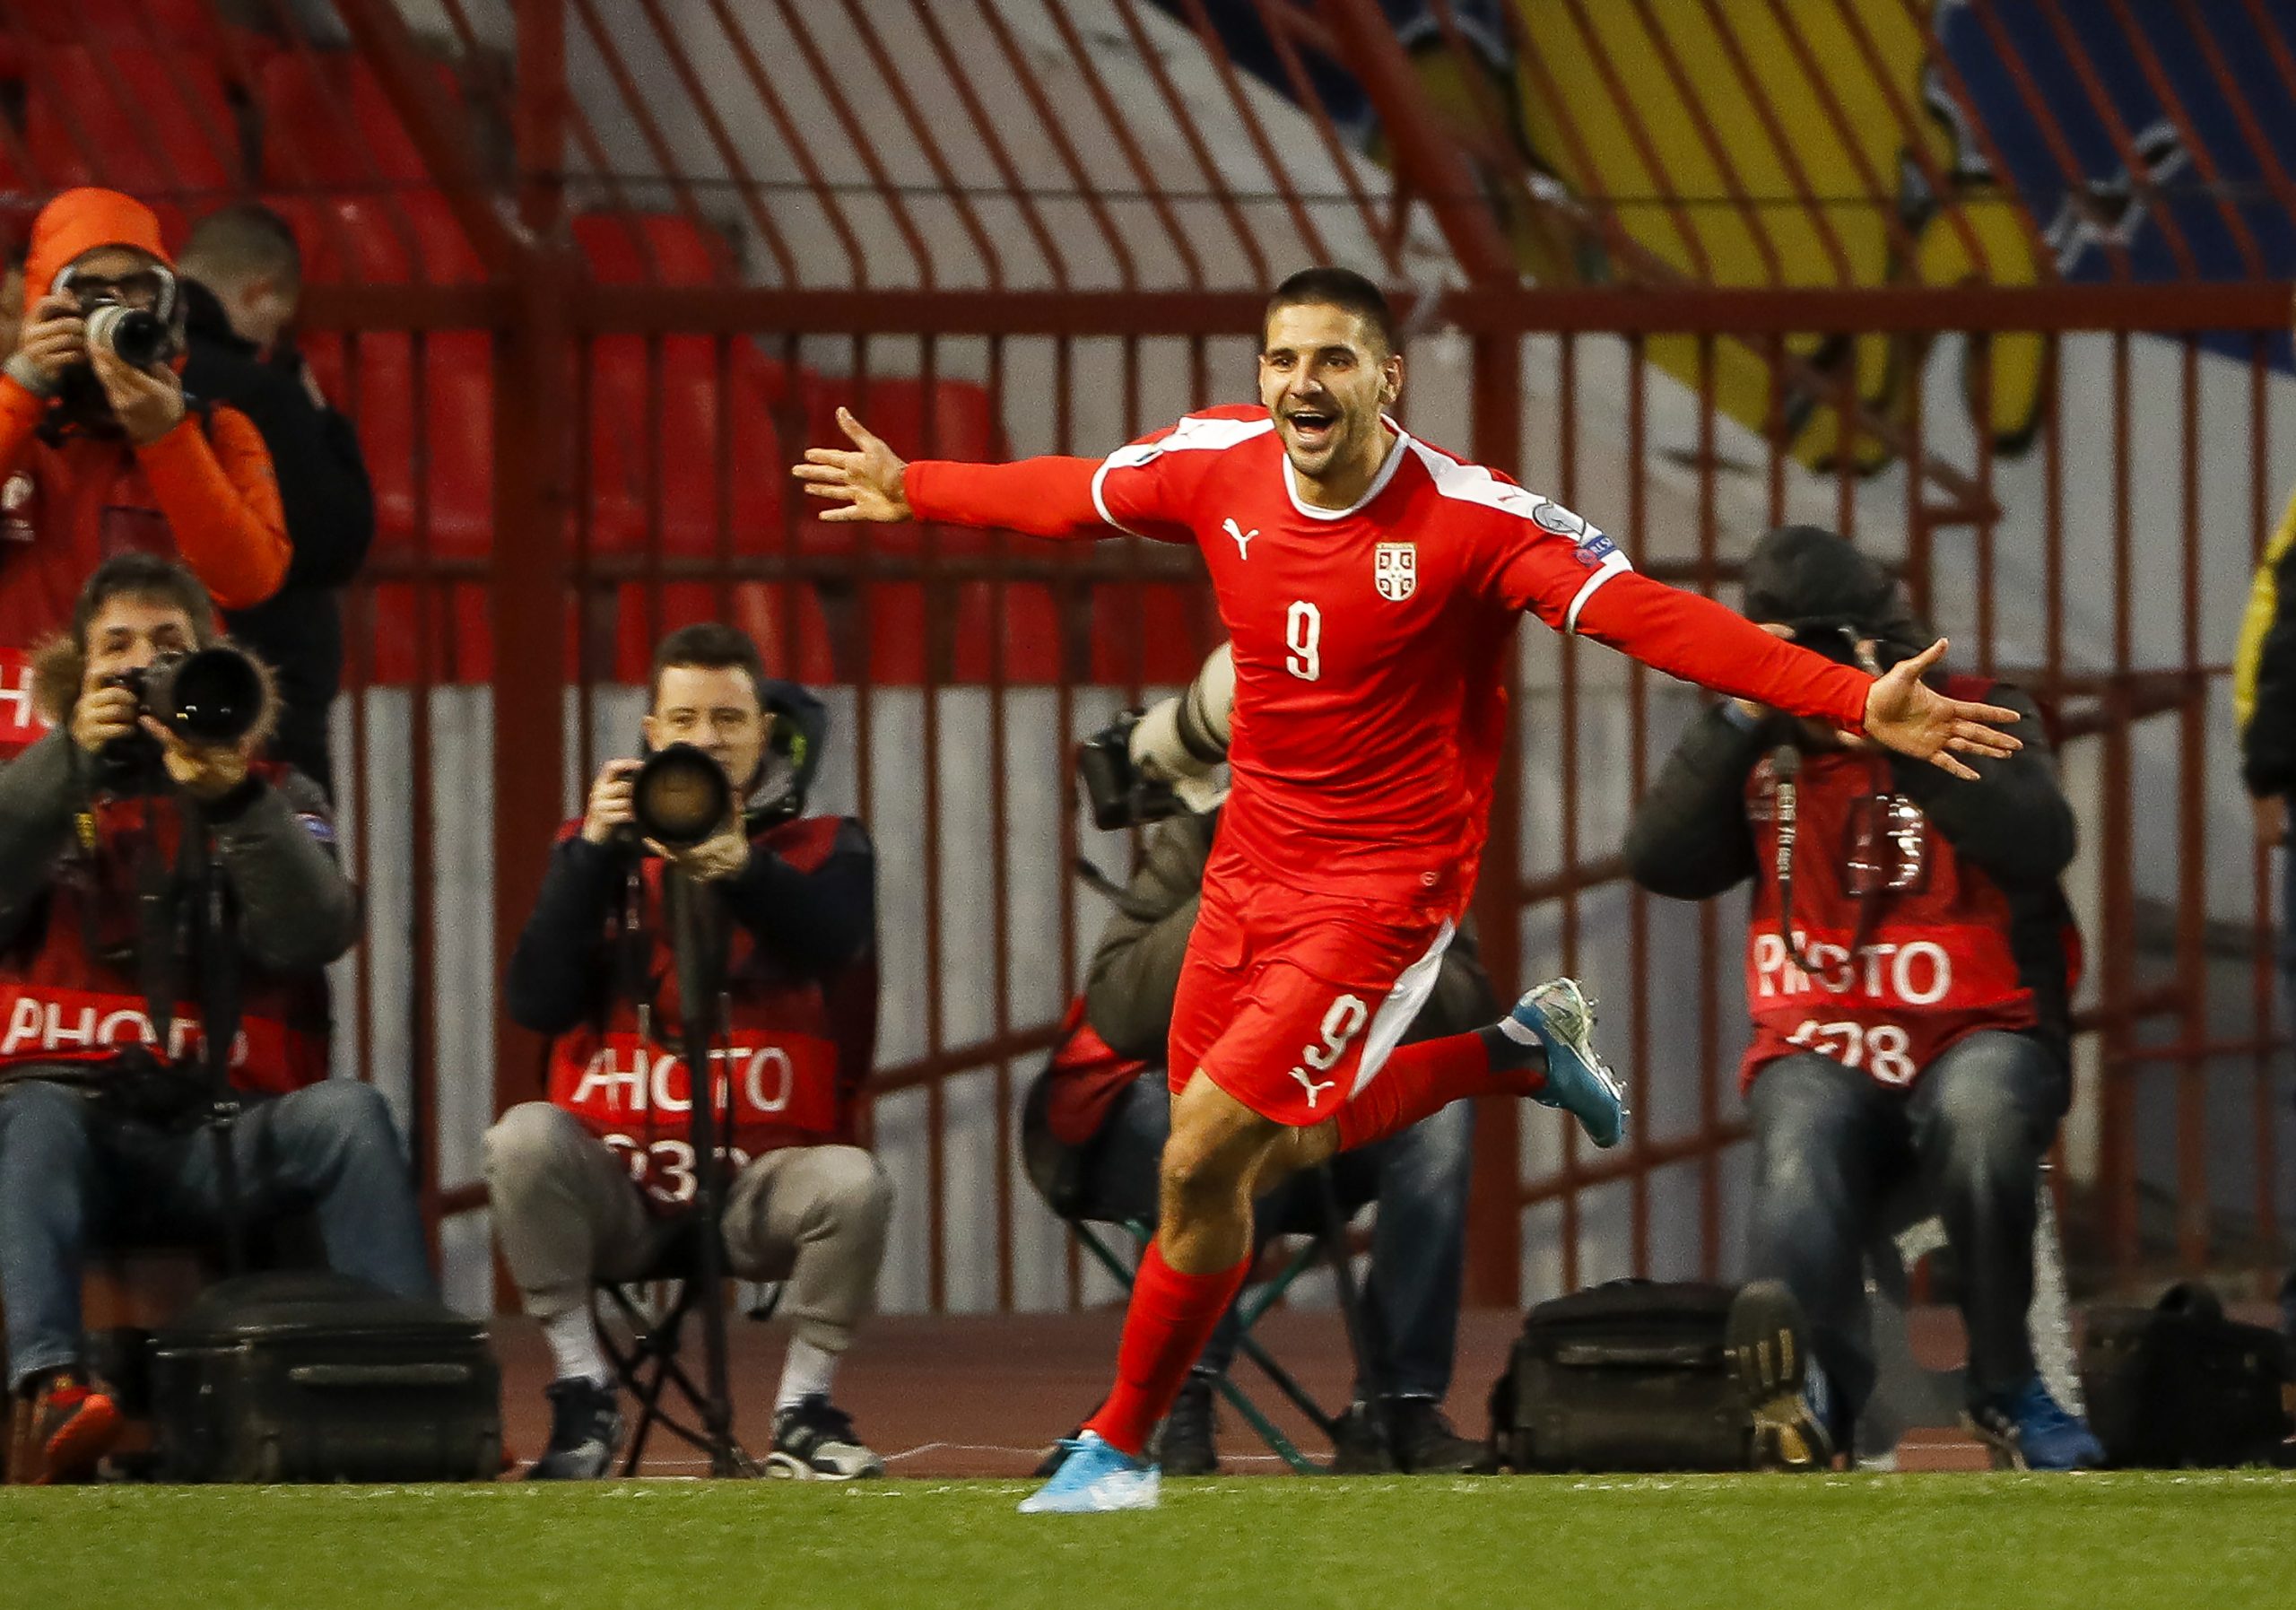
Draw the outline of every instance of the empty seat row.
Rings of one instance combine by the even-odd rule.
[[[883,687],[1048,684],[1069,679],[1128,688],[1187,682],[1217,637],[1207,596],[1200,587],[1165,583],[1061,588],[1034,582],[876,582],[831,587],[747,581],[719,588],[708,583],[666,582],[650,605],[648,588],[636,582],[584,589],[581,609],[568,608],[566,628],[570,667],[585,682],[644,683],[659,635],[696,620],[728,618],[757,641],[770,674],[813,683],[862,683]],[[484,683],[495,674],[485,587],[481,583],[381,580],[354,587],[347,611],[347,686]]]

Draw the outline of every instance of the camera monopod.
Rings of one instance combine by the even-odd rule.
[[[704,1354],[703,1432],[714,1476],[756,1475],[758,1467],[735,1439],[732,1426],[721,1219],[726,1192],[716,1104],[725,1069],[717,1051],[724,1014],[722,982],[726,935],[723,907],[708,885],[673,865],[665,870],[664,892],[669,916],[680,1002],[680,1051],[688,1071],[689,1137],[693,1154],[699,1228],[691,1277],[699,1286],[694,1306],[702,1327]]]
[[[232,1135],[241,1110],[240,1098],[231,1081],[230,1066],[242,1017],[236,912],[223,867],[195,813],[194,826],[204,854],[199,886],[196,963],[202,1035],[202,1060],[209,1086],[211,1105],[208,1124],[215,1155],[219,1198],[222,1205],[226,1271],[236,1277],[248,1268],[246,1220]]]

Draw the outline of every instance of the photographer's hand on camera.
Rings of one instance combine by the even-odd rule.
[[[139,699],[134,689],[120,685],[108,685],[84,690],[71,711],[70,728],[74,742],[91,755],[101,755],[110,744],[131,736],[138,730]]]
[[[148,446],[168,434],[186,415],[186,405],[180,378],[164,362],[147,369],[127,362],[108,348],[90,343],[89,360],[119,424],[133,445]]]
[[[738,876],[748,868],[752,849],[741,823],[735,820],[717,836],[683,850],[674,849],[648,839],[647,847],[699,882],[726,881]]]
[[[158,721],[147,716],[141,718],[142,728],[159,743],[167,773],[179,789],[205,804],[222,799],[247,782],[257,743],[251,739],[234,745],[194,744],[179,737]]]
[[[580,835],[589,844],[603,848],[611,842],[618,830],[634,824],[633,780],[643,763],[639,760],[624,758],[608,761],[599,771],[589,793]]]
[[[23,329],[20,344],[9,361],[10,370],[32,390],[42,396],[53,396],[68,368],[87,361],[86,326],[76,300],[66,296],[50,295],[41,298]]]

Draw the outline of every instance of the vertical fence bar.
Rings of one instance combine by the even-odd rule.
[[[1558,792],[1561,804],[1561,943],[1562,972],[1575,977],[1579,970],[1579,946],[1581,849],[1578,831],[1581,787],[1578,657],[1576,637],[1565,632],[1559,640],[1559,691],[1561,764]],[[1578,411],[1579,399],[1577,334],[1566,331],[1558,337],[1558,493],[1565,507],[1577,508]],[[1561,1289],[1569,1292],[1581,1286],[1580,1236],[1582,1228],[1578,1125],[1563,1124],[1560,1172],[1565,1188],[1561,1197]]]
[[[2179,763],[2176,946],[2179,1037],[2185,1049],[2177,1065],[2178,1249],[2179,1262],[2189,1274],[2203,1270],[2210,1252],[2212,1206],[2208,1176],[2207,1101],[2208,975],[2207,945],[2206,683],[2202,670],[2200,582],[2202,560],[2200,521],[2199,346],[2196,334],[2182,337],[2179,372],[2179,490],[2182,507],[2179,651],[2183,675],[2177,714]]]
[[[1720,1149],[1723,1144],[1721,1108],[1720,1005],[1717,981],[1722,961],[1718,913],[1711,901],[1700,902],[1698,1007],[1700,1032],[1699,1128],[1700,1267],[1702,1279],[1718,1279],[1721,1262],[1721,1201]],[[1698,590],[1712,596],[1718,582],[1718,526],[1715,479],[1716,379],[1714,336],[1700,333],[1697,341],[1698,445],[1697,448]]]
[[[1523,1212],[1521,1201],[1520,1103],[1509,1097],[1482,1098],[1475,1120],[1465,1276],[1467,1301],[1476,1307],[1517,1308],[1522,1296]],[[1521,945],[1522,927],[1520,822],[1522,744],[1520,646],[1507,655],[1508,735],[1494,779],[1490,829],[1476,900],[1486,970],[1501,999],[1511,999],[1522,988]],[[1478,463],[1510,474],[1519,467],[1522,435],[1520,337],[1512,334],[1474,336],[1471,375],[1473,454]]]

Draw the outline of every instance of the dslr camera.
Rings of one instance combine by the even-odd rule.
[[[108,677],[105,685],[126,688],[135,695],[139,715],[151,718],[185,742],[216,746],[236,744],[265,723],[270,713],[271,684],[261,666],[239,648],[218,643],[206,648],[162,654],[149,666]],[[160,764],[157,740],[140,731],[108,744],[100,761],[105,781],[117,788],[148,779]]]
[[[132,366],[149,369],[174,356],[179,344],[178,288],[173,273],[157,265],[146,272],[158,284],[156,305],[150,309],[126,302],[115,288],[83,291],[74,287],[74,271],[67,268],[55,280],[54,293],[74,297],[85,323],[89,345],[103,349]]]
[[[1857,621],[1839,615],[1797,619],[1786,622],[1794,633],[1790,640],[1835,663],[1878,676],[1920,650],[1896,641]]]
[[[1224,799],[1226,790],[1215,775],[1228,755],[1234,677],[1230,648],[1224,644],[1209,655],[1189,687],[1144,709],[1130,709],[1077,745],[1076,767],[1096,828],[1106,831],[1144,824],[1187,811],[1206,812]]]

